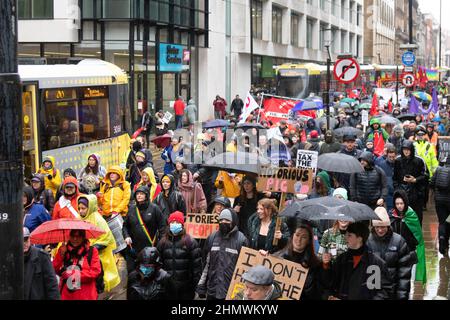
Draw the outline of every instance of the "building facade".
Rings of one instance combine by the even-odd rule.
[[[169,110],[171,102],[180,94],[186,99],[193,98],[198,101],[199,75],[198,71],[199,49],[208,46],[208,0],[23,0],[18,0],[18,18],[19,58],[46,58],[48,62],[67,63],[67,58],[74,60],[84,58],[98,58],[115,64],[127,72],[129,76],[130,103],[132,117],[136,121],[138,117],[138,106],[154,106],[154,110]],[[162,58],[168,51],[183,55],[183,64],[168,66]]]
[[[394,0],[364,0],[364,15],[365,19],[364,32],[364,63],[370,64],[372,63],[392,65],[396,63],[395,58],[395,5]]]

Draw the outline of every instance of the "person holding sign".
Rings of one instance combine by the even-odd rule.
[[[284,247],[287,243],[290,236],[289,230],[285,222],[282,223],[280,230],[276,230],[276,225],[278,210],[275,204],[276,200],[272,199],[263,199],[258,202],[257,211],[248,219],[249,236],[250,248],[260,251],[264,256],[268,253],[272,253]],[[274,247],[273,242],[274,238],[278,240],[278,244]]]
[[[307,223],[300,220],[295,223],[293,234],[286,247],[282,250],[276,253],[275,256],[284,259],[300,264],[304,267],[309,269],[303,288],[300,300],[321,300],[323,292],[323,286],[320,277],[322,271],[321,266],[321,262],[315,254],[314,243],[314,233],[312,227]]]
[[[158,244],[157,248],[160,253],[163,269],[169,273],[173,282],[173,287],[167,293],[170,298],[176,300],[193,300],[195,295],[195,288],[200,278],[202,272],[201,251],[197,241],[187,234],[184,228],[185,219],[183,213],[178,211],[171,214],[168,219],[168,229],[164,236]]]
[[[279,284],[274,280],[274,274],[269,268],[259,265],[249,269],[249,270],[242,275],[242,279],[244,280],[244,291],[240,294],[238,294],[234,300],[249,300],[256,301],[261,300],[279,300],[281,297],[281,288]]]

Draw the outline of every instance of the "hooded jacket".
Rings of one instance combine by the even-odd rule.
[[[177,235],[173,235],[169,229],[164,238],[159,242],[157,247],[161,257],[164,269],[170,274],[174,283],[174,290],[169,291],[168,293],[171,299],[178,300],[193,300],[195,295],[195,290],[201,275],[202,271],[201,250],[197,241],[183,231]]]
[[[131,205],[128,211],[128,213],[124,221],[123,230],[123,234],[124,238],[131,238],[133,242],[132,247],[136,252],[140,252],[143,248],[155,246],[165,233],[166,223],[166,219],[159,207],[150,201],[150,195],[148,187],[144,186],[140,186],[136,191],[134,196],[135,204]],[[138,204],[136,200],[136,192],[143,192],[146,196],[146,201],[142,204]],[[141,217],[145,228],[142,225],[140,221]],[[147,235],[147,231],[151,239],[151,242]]]
[[[69,183],[75,184],[75,192],[73,196],[69,199],[63,194],[59,199],[56,204],[53,211],[52,218],[53,220],[57,219],[66,218],[80,218],[77,209],[77,199],[80,194],[77,179],[71,176],[65,178],[62,187],[64,193],[64,187]]]
[[[232,229],[228,234],[223,235],[220,230],[213,233],[207,238],[204,248],[205,264],[202,274],[197,287],[197,293],[200,295],[205,294],[216,299],[225,299],[240,252],[241,248],[245,246],[248,247],[248,241],[244,234],[238,230],[237,224],[238,220],[237,214],[232,209]]]
[[[204,211],[206,212],[207,208],[207,203],[205,195],[201,184],[194,181],[192,173],[189,171],[187,171],[188,175],[188,179],[187,183],[183,184],[181,180],[181,174],[178,181],[178,189],[182,194],[185,201],[186,207],[187,212],[192,213],[198,213]]]
[[[88,212],[85,217],[80,216],[80,219],[91,223],[106,232],[95,239],[91,239],[91,245],[95,247],[99,250],[99,258],[100,258],[104,273],[103,278],[105,286],[105,291],[109,292],[119,284],[121,280],[118,271],[115,258],[112,251],[116,249],[116,241],[107,223],[103,218],[98,211],[97,202],[97,197],[94,195],[80,195],[77,201],[81,198],[87,199],[88,203]]]
[[[305,129],[306,135],[308,135],[313,131],[315,130],[316,131],[319,133],[321,132],[319,128],[317,127],[314,119],[308,119],[306,125]]]
[[[143,173],[146,173],[149,178],[150,183],[146,185],[142,178],[140,182],[134,186],[134,193],[140,187],[145,185],[149,188],[150,192],[150,201],[154,201],[154,200],[161,191],[161,187],[157,182],[155,177],[153,168],[149,167],[148,167],[143,170]]]
[[[27,203],[24,207],[24,211],[23,222],[24,227],[28,228],[30,232],[33,232],[38,226],[47,221],[51,220],[51,217],[48,212],[42,204],[34,203],[33,192],[32,188],[28,186],[23,188],[23,192],[27,199]]]
[[[162,191],[156,198],[154,202],[161,210],[163,214],[165,220],[167,220],[170,214],[176,211],[181,211],[185,216],[187,212],[186,209],[186,204],[182,194],[176,189],[175,184],[175,180],[173,176],[169,174],[162,176],[160,183]],[[165,178],[163,177],[168,177],[171,182],[170,188],[167,196],[166,197],[164,189],[161,181]]]
[[[56,193],[61,184],[61,175],[59,170],[55,168],[55,158],[52,156],[47,156],[43,158],[42,165],[40,168],[37,173],[43,174],[45,178],[45,189],[49,189],[53,192],[53,196],[56,197]],[[50,161],[53,167],[47,170],[44,167],[43,163],[47,161]]]
[[[439,162],[436,155],[435,149],[433,145],[426,141],[415,141],[414,146],[416,150],[418,156],[423,159],[427,167],[430,178],[432,178],[432,177],[436,170],[439,165]]]
[[[385,143],[387,142],[389,138],[389,134],[382,128],[381,127],[381,122],[379,118],[372,118],[370,122],[370,124],[371,130],[370,130],[366,140],[373,140],[374,148],[374,153],[377,157],[382,155],[383,153]],[[374,126],[376,124],[378,124],[379,128],[375,131]]]
[[[320,148],[319,155],[330,153],[334,153],[340,151],[341,149],[341,144],[336,141],[334,133],[332,130],[328,130],[325,134],[325,139],[324,143],[322,143]],[[327,139],[327,135],[331,135],[331,139],[329,140]]]
[[[355,126],[361,123],[361,116],[359,110],[356,110],[352,112],[352,114],[348,120],[349,125],[352,127],[357,127]],[[356,116],[353,114],[357,113],[357,115]]]
[[[411,259],[410,252],[407,244],[403,237],[398,234],[393,232],[391,228],[389,228],[388,232],[384,237],[380,238],[373,228],[368,240],[367,245],[371,251],[386,262],[386,266],[393,281],[393,287],[391,299],[396,300],[408,300],[411,286],[411,274],[413,263]]]
[[[416,199],[423,198],[425,193],[425,186],[428,179],[425,169],[425,165],[424,161],[420,158],[415,156],[415,150],[414,143],[406,139],[403,144],[402,149],[401,156],[396,159],[394,167],[394,175],[393,179],[394,183],[394,189],[401,189],[405,190],[407,194],[409,199]],[[415,184],[409,183],[404,182],[404,177],[409,174],[417,180]],[[412,154],[408,157],[405,157],[403,151],[405,148],[410,150]]]
[[[55,205],[55,198],[54,198],[52,190],[48,189],[45,189],[45,178],[43,174],[37,174],[33,177],[38,177],[40,181],[40,187],[37,191],[33,189],[33,194],[34,202],[37,203],[42,204],[47,210],[50,214],[51,215],[53,211],[53,209]]]
[[[86,173],[86,167],[83,167],[81,171],[79,172],[78,177],[79,182],[82,183],[84,178],[89,175],[91,175],[95,176],[95,177],[98,182],[104,178],[106,174],[106,170],[101,164],[101,159],[100,155],[96,154],[92,154],[87,158],[93,157],[96,161],[98,166],[98,170],[97,174],[90,173]]]
[[[427,278],[426,271],[426,267],[425,246],[422,229],[417,215],[409,205],[408,197],[404,190],[397,190],[394,194],[394,200],[401,197],[406,207],[404,214],[399,213],[394,207],[389,213],[392,231],[399,234],[405,239],[405,240],[411,253],[411,259],[412,263],[417,263],[416,270],[416,281],[420,281],[426,283]]]
[[[189,124],[194,124],[196,120],[197,111],[197,107],[193,99],[190,99],[187,106],[185,110],[185,114]]]
[[[369,166],[360,173],[353,173],[350,178],[350,198],[354,201],[366,204],[370,206],[375,205],[378,199],[386,200],[388,194],[387,181],[386,176],[383,170],[374,164],[373,154],[369,152],[363,152],[359,158],[359,160],[364,160],[368,162]]]
[[[130,185],[124,178],[123,172],[119,166],[112,166],[108,171],[106,175],[104,180],[100,183],[100,192],[102,195],[99,200],[99,204],[101,208],[101,212],[104,217],[110,217],[113,212],[117,212],[123,216],[125,216],[128,210],[128,205],[130,200],[131,194],[131,190]],[[119,177],[114,186],[112,184],[110,180],[110,173],[116,173]]]

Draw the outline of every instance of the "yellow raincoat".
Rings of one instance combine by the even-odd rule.
[[[148,178],[149,176],[149,181],[151,185],[150,196],[150,200],[152,203],[156,196],[155,194],[159,188],[160,191],[160,187],[156,180],[154,173],[154,170],[150,167],[148,167],[143,170],[143,173],[147,174]],[[146,184],[144,182],[141,178],[141,180],[134,188],[134,192],[141,186]]]
[[[107,217],[111,216],[112,212],[116,212],[124,216],[128,213],[128,206],[130,199],[131,194],[131,190],[129,182],[125,181],[123,172],[119,166],[112,166],[108,171],[104,179],[100,185],[100,192],[102,195],[99,199],[99,204],[101,207],[101,211],[103,216]],[[119,178],[113,187],[110,178],[110,173],[115,173],[119,175]]]
[[[55,168],[55,158],[51,156],[48,156],[43,158],[42,164],[37,173],[45,175],[44,176],[45,189],[50,189],[52,192],[54,197],[56,197],[57,190],[58,190],[60,186],[62,181],[61,179],[61,175],[59,170]],[[44,162],[49,160],[52,164],[52,168],[48,170],[44,169]],[[52,179],[48,179],[48,175],[52,175]]]
[[[222,189],[222,193],[221,195],[228,198],[235,198],[239,196],[240,194],[241,185],[240,185],[239,181],[242,181],[243,175],[241,174],[236,174],[233,178],[228,172],[224,171],[219,171],[217,178],[215,182],[215,187],[219,189]],[[222,181],[220,181],[220,177],[222,177],[225,179]]]
[[[107,223],[99,213],[97,205],[97,199],[95,195],[82,195],[77,198],[86,198],[89,203],[88,213],[85,217],[81,217],[82,220],[89,222],[105,231],[106,233],[95,239],[90,239],[90,243],[92,246],[97,244],[107,247],[99,252],[99,255],[102,265],[104,273],[103,277],[105,286],[105,292],[109,292],[121,282],[113,252],[116,248],[116,242],[112,233]]]

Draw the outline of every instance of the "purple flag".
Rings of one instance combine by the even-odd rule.
[[[432,98],[431,111],[435,114],[437,114],[439,111],[439,105],[437,91],[433,86],[432,94]]]
[[[414,95],[411,95],[410,105],[409,108],[409,112],[414,114],[418,114],[419,112],[419,103],[416,99]]]

